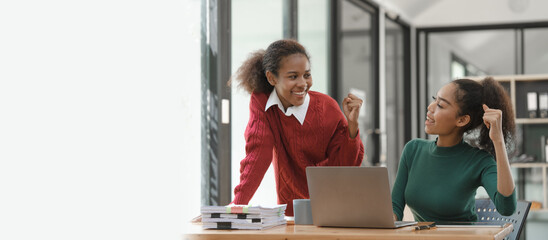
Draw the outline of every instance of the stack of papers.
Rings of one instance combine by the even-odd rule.
[[[267,207],[263,206],[240,205],[218,206],[204,206],[201,208],[203,228],[208,229],[253,229],[258,230],[286,224],[285,215],[286,204],[281,205],[271,206]]]

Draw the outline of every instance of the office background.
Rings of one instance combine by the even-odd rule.
[[[423,133],[427,104],[439,88],[453,79],[464,76],[546,74],[548,50],[545,43],[548,31],[548,18],[538,9],[548,4],[541,1],[484,1],[469,3],[454,1],[373,1],[351,0],[332,1],[326,0],[275,0],[267,1],[233,0],[228,1],[207,1],[202,8],[208,15],[201,20],[209,26],[202,37],[202,68],[207,70],[202,79],[202,122],[202,204],[227,204],[232,198],[232,189],[239,183],[239,162],[245,155],[243,133],[247,123],[249,95],[236,87],[226,88],[226,81],[251,51],[267,47],[270,42],[282,38],[296,38],[309,48],[314,82],[313,90],[323,92],[338,100],[348,92],[356,93],[366,99],[360,121],[361,136],[366,148],[363,166],[386,166],[389,170],[391,184],[394,180],[403,144],[413,138],[434,138]],[[519,199],[542,201],[540,184],[536,184],[539,173],[538,169],[528,173],[514,169],[514,175],[518,183]],[[276,203],[276,196],[273,172],[270,168],[251,202],[257,204]],[[533,131],[548,132],[542,125],[518,127],[518,134],[529,137]],[[514,154],[530,153],[522,138],[514,147]],[[530,226],[546,221],[543,213],[536,212],[531,216]],[[488,197],[481,188],[477,197]],[[526,229],[534,236],[535,227]]]
[[[202,101],[203,95],[202,30],[211,27],[204,19],[205,9],[201,0],[134,1],[118,0],[83,2],[54,0],[50,1],[5,1],[0,4],[0,189],[1,239],[73,238],[94,239],[179,239],[186,222],[199,213],[199,206],[203,204],[202,143]],[[509,4],[520,11],[520,2],[491,0],[470,2],[454,1],[395,1],[341,1],[346,10],[361,16],[354,20],[364,23],[340,22],[347,43],[358,45],[362,51],[378,51],[376,57],[352,56],[373,65],[362,69],[369,79],[399,79],[390,76],[394,71],[379,71],[390,69],[391,53],[404,52],[372,47],[392,41],[397,42],[404,40],[389,37],[389,29],[409,29],[410,52],[409,69],[411,81],[424,80],[410,85],[411,120],[410,137],[424,137],[420,124],[426,100],[416,96],[425,96],[424,67],[416,58],[426,48],[415,41],[420,29],[439,26],[497,25],[548,21],[544,12],[546,1],[530,0],[522,12],[512,12]],[[326,35],[329,25],[316,24],[342,12],[331,12],[330,1],[313,4],[309,1],[301,0],[297,8],[299,38],[311,52],[315,91],[347,91],[346,86],[329,80],[345,71],[336,72],[329,67],[334,55],[342,51],[323,51],[331,42],[329,34],[323,40],[313,34]],[[261,15],[252,18],[259,25],[270,26],[273,31],[249,36],[261,41],[232,41],[230,72],[249,51],[266,47],[268,43],[284,36],[283,0],[262,2],[272,10],[259,11]],[[374,126],[389,128],[390,110],[376,107],[387,104],[388,96],[375,98],[366,93],[367,111],[379,111],[369,117],[385,115],[387,121],[363,120]],[[486,58],[508,61],[515,73],[527,73],[527,63],[523,68],[519,56]],[[512,29],[509,37],[492,39],[489,43],[510,42],[510,46],[497,49],[513,49],[523,41]],[[546,40],[546,31],[537,27],[523,30],[524,40]],[[546,45],[512,50],[538,54],[536,61],[540,64],[546,59]],[[489,74],[499,74],[460,54],[455,54],[455,62],[467,61]],[[371,38],[369,42],[353,40],[373,31],[385,32],[383,39]],[[230,104],[247,108],[245,97],[234,91]],[[244,11],[238,5],[253,6],[255,1],[232,0],[232,11]],[[236,164],[242,150],[234,140],[231,166]],[[394,142],[379,135],[377,139],[371,136],[368,146],[387,147],[374,142]],[[237,129],[242,120],[232,119],[231,138],[238,138]],[[234,25],[233,37],[246,38],[246,32]],[[402,86],[386,81],[377,81],[375,87]],[[431,43],[444,38],[444,34],[431,33]],[[454,72],[467,72],[460,63]],[[262,27],[247,27],[260,33]],[[381,160],[381,153],[369,158]],[[231,177],[229,193],[236,177]],[[245,20],[234,18],[232,24]],[[229,176],[234,175],[230,166]]]

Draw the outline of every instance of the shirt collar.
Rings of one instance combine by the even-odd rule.
[[[289,107],[286,112],[281,101],[279,98],[275,88],[274,88],[269,97],[266,104],[265,109],[265,113],[271,106],[276,105],[278,105],[278,107],[286,116],[290,116],[293,115],[298,120],[301,125],[303,126],[306,115],[310,100],[310,97],[307,91],[303,104],[299,106],[293,106]]]

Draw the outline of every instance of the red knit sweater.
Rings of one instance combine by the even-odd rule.
[[[272,106],[265,112],[265,106],[270,94],[253,92],[250,103],[250,118],[245,132],[246,146],[246,157],[241,161],[240,176],[240,184],[234,188],[235,197],[233,201],[234,204],[247,204],[253,196],[271,163],[274,168],[278,200],[278,204],[287,204],[286,215],[293,216],[292,199],[309,199],[305,168],[309,166],[360,166],[364,153],[364,148],[359,134],[353,139],[349,138],[348,124],[336,101],[327,95],[309,90],[310,101],[303,126],[293,115],[287,117],[276,105]]]

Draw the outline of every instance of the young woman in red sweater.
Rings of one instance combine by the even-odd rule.
[[[236,73],[235,78],[244,89],[251,94],[250,107],[250,116],[245,133],[246,145],[246,157],[241,161],[240,182],[234,189],[235,196],[233,204],[247,204],[253,196],[271,163],[274,168],[278,200],[278,204],[287,204],[286,215],[293,216],[292,199],[309,199],[305,170],[306,166],[359,166],[363,160],[364,148],[359,136],[358,125],[359,109],[364,101],[351,94],[342,101],[344,116],[337,102],[327,95],[318,92],[310,91],[312,84],[309,56],[304,47],[295,40],[279,40],[271,44],[267,49],[253,52]]]

